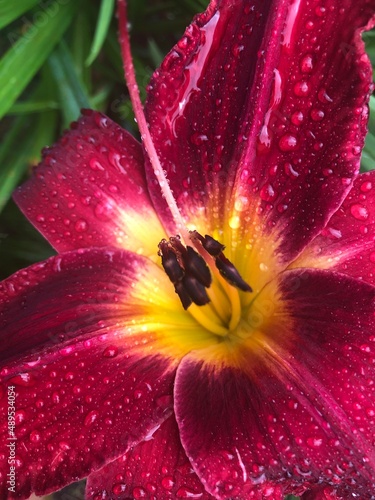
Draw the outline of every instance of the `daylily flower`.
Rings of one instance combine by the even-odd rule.
[[[86,498],[118,498],[280,499],[289,492],[309,498],[375,498],[375,322],[374,173],[358,174],[360,155],[366,131],[368,98],[371,91],[371,70],[360,35],[374,24],[375,0],[212,0],[206,12],[197,16],[151,79],[143,118],[129,55],[124,2],[118,1],[125,70],[144,146],[101,113],[87,110],[56,145],[47,150],[32,177],[14,195],[20,208],[59,253],[54,257],[16,273],[0,285],[2,407],[1,434],[1,498],[27,498],[32,492],[41,495],[88,476]],[[14,405],[8,402],[14,391]]]

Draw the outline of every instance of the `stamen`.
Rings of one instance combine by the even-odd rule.
[[[190,246],[186,247],[180,242],[180,237],[171,237],[168,241],[164,239],[159,243],[159,254],[162,260],[162,265],[171,282],[174,284],[176,292],[178,295],[185,310],[193,303],[201,306],[209,303],[210,299],[206,290],[211,284],[212,280],[208,266],[202,257]]]
[[[215,263],[221,275],[232,285],[238,288],[243,291],[247,292],[251,292],[252,288],[244,281],[235,267],[225,256],[221,253],[216,259]]]
[[[122,54],[124,72],[125,78],[136,119],[144,146],[163,195],[167,203],[170,210],[178,231],[187,244],[189,240],[189,235],[182,217],[166,177],[159,159],[147,124],[142,105],[138,86],[135,75],[135,71],[131,54],[129,34],[127,27],[128,22],[127,17],[126,0],[118,0],[118,12],[120,32],[120,43]]]

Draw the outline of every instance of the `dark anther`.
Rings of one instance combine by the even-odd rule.
[[[162,265],[167,275],[173,284],[179,281],[184,277],[184,272],[178,261],[176,254],[170,246],[166,240],[162,240],[162,241],[159,245],[161,258],[162,260]]]
[[[187,246],[185,257],[184,255],[185,270],[192,274],[198,281],[208,288],[212,284],[212,279],[210,271],[203,257],[198,254],[191,246]]]
[[[175,291],[178,295],[180,299],[184,309],[186,310],[193,302],[185,288],[185,286],[182,281],[178,281],[180,282],[175,283]]]
[[[252,288],[244,281],[237,270],[231,262],[222,254],[215,259],[215,263],[221,275],[232,285],[238,288],[243,291],[247,292],[251,292]]]
[[[224,251],[225,247],[225,246],[210,236],[209,235],[205,235],[204,240],[202,243],[203,246],[211,256],[217,257]]]
[[[200,306],[204,305],[210,302],[205,286],[197,280],[194,276],[186,275],[182,281],[185,289],[188,293],[194,303]]]
[[[168,241],[164,239],[159,244],[159,254],[161,257],[163,267],[167,275],[175,287],[175,291],[178,295],[185,310],[193,303],[200,305],[206,305],[210,300],[206,290],[211,284],[212,280],[210,271],[204,259],[190,246],[185,247],[181,242],[180,237],[171,237]]]
[[[192,239],[198,240],[206,251],[213,257],[214,257],[216,266],[224,279],[234,286],[245,292],[251,292],[252,288],[244,281],[235,267],[224,255],[223,252],[225,246],[215,239],[208,235],[203,236],[196,231],[191,231],[191,235]]]
[[[173,284],[185,310],[193,303],[201,306],[207,304],[210,300],[207,291],[212,282],[211,272],[203,256],[214,262],[222,277],[230,284],[245,292],[252,292],[251,287],[244,281],[235,267],[223,254],[224,245],[208,235],[203,236],[196,231],[191,231],[191,240],[196,242],[196,246],[199,250],[200,244],[203,248],[199,251],[203,254],[201,255],[191,246],[185,246],[182,244],[179,236],[171,237],[168,241],[164,239],[159,243],[159,254],[161,257],[163,267],[167,275]]]

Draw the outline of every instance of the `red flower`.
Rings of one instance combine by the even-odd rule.
[[[9,417],[1,421],[1,498],[26,498],[32,491],[42,495],[88,475],[87,498],[156,498],[280,499],[288,492],[308,498],[375,498],[375,331],[374,300],[375,174],[357,174],[366,129],[368,96],[371,91],[371,70],[360,35],[375,13],[375,0],[212,0],[206,12],[196,17],[151,80],[145,112],[151,136],[142,128],[147,154],[133,137],[99,112],[88,111],[44,157],[32,178],[14,194],[24,213],[60,253],[56,257],[18,272],[0,285],[2,414]],[[127,52],[127,41],[122,32],[122,51]]]

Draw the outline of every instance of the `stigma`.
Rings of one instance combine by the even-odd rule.
[[[209,235],[203,236],[196,231],[190,231],[190,239],[194,247],[189,245],[184,246],[179,235],[164,239],[158,244],[162,265],[176,292],[185,310],[193,303],[199,306],[207,305],[210,301],[207,291],[213,282],[210,268],[214,267],[213,271],[219,273],[228,284],[245,292],[251,292],[252,290],[248,283],[244,281],[235,267],[225,256],[223,252],[226,247]]]

